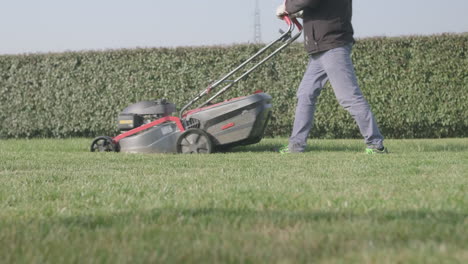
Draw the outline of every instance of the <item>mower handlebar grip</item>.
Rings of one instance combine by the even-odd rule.
[[[291,27],[292,22],[291,18],[289,16],[285,15],[283,18],[283,19],[289,27],[290,25]]]
[[[283,19],[289,27],[290,26],[293,24],[297,27],[299,31],[302,31],[303,27],[299,21],[298,21],[296,17],[291,18],[290,16],[284,16]]]
[[[297,27],[299,31],[302,31],[303,30],[303,26],[302,25],[297,19],[298,18],[293,18],[292,21],[296,26]]]

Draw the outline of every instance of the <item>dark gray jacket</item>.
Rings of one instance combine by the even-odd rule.
[[[328,50],[355,42],[353,37],[354,31],[351,23],[352,15],[352,0],[286,0],[286,11],[291,14],[304,10],[303,19],[304,24],[305,46],[307,51],[312,54]]]

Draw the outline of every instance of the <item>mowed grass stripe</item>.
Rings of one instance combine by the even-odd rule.
[[[280,155],[270,150],[285,143],[287,139],[265,139],[258,145],[235,148],[232,152],[207,155],[88,153],[89,139],[35,139],[31,140],[1,140],[0,146],[0,255],[8,263],[55,262],[98,262],[127,263],[142,262],[175,263],[212,262],[235,263],[392,263],[399,262],[430,263],[462,263],[468,261],[468,139],[410,140],[388,140],[387,145],[392,153],[388,155],[369,156],[364,154],[361,140],[311,140],[309,152],[297,155]]]

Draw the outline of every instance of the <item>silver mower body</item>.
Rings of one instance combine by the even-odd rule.
[[[186,124],[186,129],[200,129],[206,132],[210,137],[213,149],[223,149],[239,145],[253,144],[259,142],[262,138],[269,119],[271,115],[271,96],[264,93],[259,93],[248,96],[231,100],[202,108],[189,111],[186,116],[182,121]],[[182,132],[174,122],[165,122],[133,135],[124,138],[119,141],[120,151],[130,153],[177,153],[177,148],[176,143]],[[151,113],[147,109],[143,109],[136,107],[139,103],[131,106],[131,110],[137,113],[128,113],[128,108],[119,115],[125,117],[144,114],[156,116],[167,108],[158,106],[162,110]],[[140,103],[148,106],[147,101]],[[151,106],[156,110],[158,107]],[[119,117],[120,121],[125,119]]]

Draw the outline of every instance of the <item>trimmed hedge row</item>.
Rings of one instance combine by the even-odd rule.
[[[177,104],[179,108],[213,80],[219,78],[250,56],[261,47],[257,45],[237,45],[239,46],[220,47],[141,49],[92,52],[74,52],[58,54],[40,54],[0,56],[0,138],[25,137],[58,137],[112,135],[116,133],[116,115],[128,105],[141,100],[166,98]],[[423,37],[381,38],[362,39],[357,42],[354,49],[353,58],[361,87],[374,112],[384,136],[392,138],[468,137],[468,34]],[[265,136],[289,136],[294,114],[296,89],[301,79],[307,63],[307,56],[301,44],[297,43],[288,48],[230,91],[224,98],[246,95],[258,90],[265,91],[274,97],[273,116]],[[315,125],[311,136],[322,138],[359,138],[360,134],[351,116],[338,105],[332,90],[328,87],[319,98]]]

